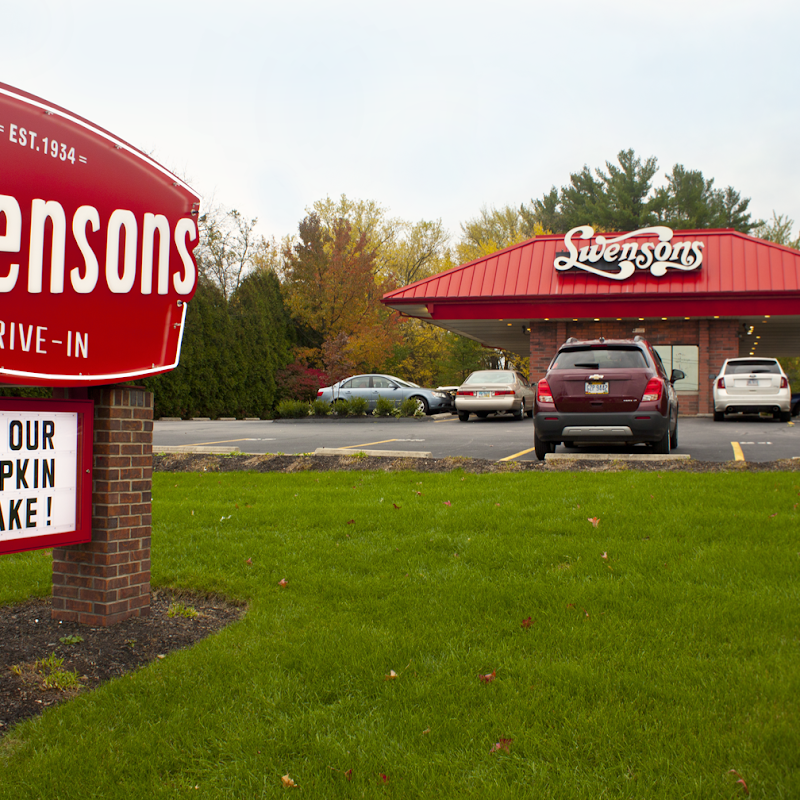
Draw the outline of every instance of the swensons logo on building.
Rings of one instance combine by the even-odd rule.
[[[76,516],[78,440],[78,414],[61,412],[44,413],[0,410],[0,542],[75,530]]]
[[[562,271],[577,269],[615,280],[629,279],[637,270],[649,270],[652,275],[658,277],[664,276],[668,269],[691,271],[698,269],[702,263],[704,243],[699,241],[682,241],[673,243],[674,230],[664,226],[655,226],[641,229],[612,238],[598,235],[592,244],[578,248],[574,242],[574,237],[589,241],[594,235],[594,229],[589,226],[580,226],[568,231],[564,241],[568,252],[558,252],[554,261],[555,270]],[[647,236],[657,236],[658,242],[641,242],[629,241],[635,237],[641,238]]]

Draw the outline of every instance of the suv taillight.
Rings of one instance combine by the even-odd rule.
[[[717,388],[720,389],[725,389],[725,381],[724,377],[720,377],[717,381]]]
[[[541,403],[548,403],[553,404],[554,402],[551,390],[547,381],[543,378],[537,383],[537,400]]]
[[[660,380],[656,378],[651,378],[646,387],[642,398],[642,402],[657,401],[660,399],[662,390],[662,384]]]
[[[788,381],[787,377],[783,376],[781,379],[780,388],[783,389],[788,388]]]
[[[317,397],[321,397],[323,394],[323,389],[319,389],[317,393]]]

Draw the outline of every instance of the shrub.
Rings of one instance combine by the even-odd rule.
[[[352,397],[348,403],[348,416],[364,416],[367,412],[369,404],[365,397]]]
[[[297,400],[283,400],[278,403],[276,410],[276,415],[280,418],[302,418],[309,415],[311,408],[309,403]]]
[[[326,416],[330,414],[332,410],[331,403],[320,399],[314,399],[311,404],[311,413],[315,416]]]
[[[332,406],[332,413],[339,416],[347,416],[349,409],[349,405],[347,399],[340,398],[333,401]]]
[[[395,404],[390,398],[383,396],[379,396],[377,399],[377,403],[372,415],[383,417],[392,416],[395,411]]]
[[[413,398],[406,398],[401,403],[399,407],[400,416],[405,417],[424,416],[424,412],[419,408],[418,401]]]
[[[276,378],[281,394],[284,398],[311,401],[315,398],[317,392],[320,387],[327,385],[328,379],[326,375],[322,370],[306,367],[296,361],[278,372]]]

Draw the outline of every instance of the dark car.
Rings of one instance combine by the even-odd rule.
[[[686,375],[680,370],[673,370],[669,377],[660,358],[647,341],[638,336],[631,340],[586,340],[568,339],[553,358],[543,379],[538,382],[534,410],[534,442],[536,457],[541,460],[559,444],[571,447],[577,444],[648,444],[656,454],[667,454],[678,445],[678,402],[673,383]]]

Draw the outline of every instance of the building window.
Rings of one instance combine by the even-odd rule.
[[[659,345],[654,347],[661,358],[668,374],[674,369],[680,369],[686,374],[686,378],[674,384],[677,390],[682,392],[699,391],[699,347],[694,345]]]

